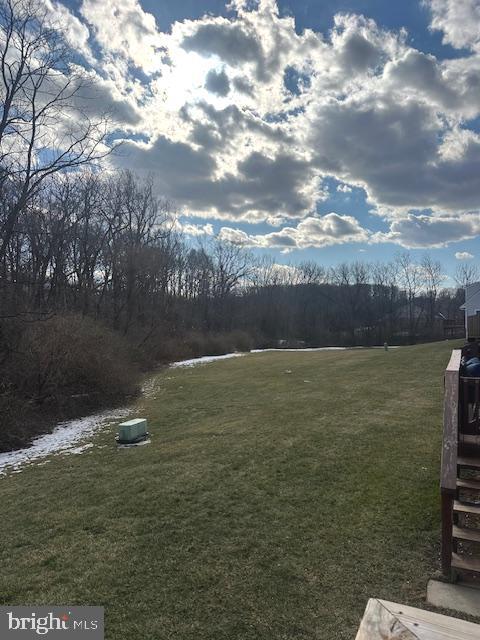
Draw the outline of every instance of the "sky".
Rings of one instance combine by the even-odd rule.
[[[114,166],[153,176],[158,194],[172,203],[179,215],[179,227],[194,241],[216,237],[251,249],[257,255],[269,254],[285,264],[313,260],[328,266],[352,260],[387,261],[406,249],[419,259],[427,252],[452,273],[459,262],[479,260],[480,249],[480,0],[229,0],[66,0],[62,3],[47,0],[75,50],[77,60],[95,80],[94,109],[111,113],[111,140],[123,143],[110,160]]]

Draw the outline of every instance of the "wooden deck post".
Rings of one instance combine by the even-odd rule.
[[[446,577],[451,578],[451,562],[453,547],[452,527],[453,523],[453,504],[456,494],[459,421],[459,389],[461,358],[461,350],[453,350],[450,360],[445,372],[444,418],[443,425],[443,437],[440,486],[441,494],[442,538],[442,548],[441,552],[442,562],[442,570]]]
[[[452,534],[453,520],[453,503],[454,499],[449,493],[442,493],[441,498],[442,537],[441,546],[441,552],[442,572],[447,577],[451,577],[451,562],[453,547],[453,538]]]

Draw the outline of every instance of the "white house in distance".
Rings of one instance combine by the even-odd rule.
[[[476,338],[480,338],[480,282],[475,282],[477,283],[468,284],[465,289],[465,303],[460,308],[465,311],[465,327],[467,340],[469,337]]]

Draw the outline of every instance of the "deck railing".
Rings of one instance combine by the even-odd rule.
[[[460,433],[470,435],[480,435],[480,378],[476,377],[460,377]]]
[[[451,562],[453,547],[452,527],[453,523],[453,507],[456,494],[458,445],[460,406],[460,371],[462,354],[461,350],[453,350],[451,357],[445,372],[444,416],[443,421],[443,441],[441,465],[441,479],[440,483],[442,511],[442,569],[445,575],[449,576],[451,571]]]

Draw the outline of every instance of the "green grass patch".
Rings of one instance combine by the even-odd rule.
[[[153,396],[140,400],[137,413],[148,418],[152,444],[118,451],[113,443],[114,428],[97,435],[96,447],[79,456],[57,456],[44,466],[34,466],[0,479],[0,602],[6,604],[104,604],[108,639],[222,640],[353,639],[368,598],[374,596],[417,606],[424,604],[426,581],[438,568],[440,525],[438,480],[441,443],[443,374],[453,343],[447,342],[392,350],[255,354],[188,369],[167,369],[158,375]]]

